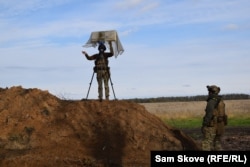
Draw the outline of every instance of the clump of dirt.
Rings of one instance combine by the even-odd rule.
[[[178,150],[199,150],[199,148],[193,139],[185,134],[181,131],[167,126],[157,117],[147,112],[143,106],[136,103],[125,101],[105,101],[101,102],[94,100],[83,101],[79,100],[62,100],[51,94],[47,91],[43,91],[38,89],[25,89],[20,86],[2,89],[0,87],[0,166],[10,167],[23,166],[108,166],[128,166],[132,165],[141,166],[150,166],[150,150]]]

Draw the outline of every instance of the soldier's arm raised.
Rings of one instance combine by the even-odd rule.
[[[88,52],[83,51],[82,52],[88,60],[94,60],[95,58],[94,54],[93,56],[90,56],[86,53]]]

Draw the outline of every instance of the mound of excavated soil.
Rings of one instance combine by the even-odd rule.
[[[193,139],[186,135],[180,130],[171,128],[165,125],[160,119],[146,111],[144,107],[136,103],[125,101],[105,101],[101,102],[93,100],[85,101],[79,101],[61,100],[45,91],[37,89],[24,89],[19,86],[4,89],[0,87],[0,166],[10,167],[23,166],[58,166],[129,166],[133,165],[138,166],[149,166],[150,162],[150,150],[197,150],[199,149]]]

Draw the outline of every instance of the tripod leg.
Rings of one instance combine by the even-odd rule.
[[[110,81],[112,89],[114,95],[115,101],[116,99],[115,92],[114,91],[113,84],[110,76]]]
[[[89,85],[90,83],[88,91],[86,98],[86,100],[87,100],[91,86],[93,80],[94,74],[95,73],[94,71],[92,75],[91,82],[90,81]]]

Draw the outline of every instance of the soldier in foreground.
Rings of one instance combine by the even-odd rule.
[[[110,47],[110,51],[109,53],[105,53],[106,49],[106,46],[103,44],[105,43],[100,42],[98,47],[99,53],[90,56],[84,51],[81,52],[86,56],[86,58],[89,60],[95,60],[95,63],[94,72],[97,73],[98,91],[99,96],[98,97],[101,102],[103,98],[103,81],[104,83],[106,100],[109,100],[109,85],[110,73],[110,69],[108,65],[108,58],[113,56],[114,54],[112,44],[113,43],[109,42]]]
[[[207,86],[208,91],[208,95],[206,108],[205,111],[205,115],[203,118],[202,128],[201,128],[203,135],[202,146],[202,150],[205,151],[217,151],[222,150],[221,140],[224,133],[224,126],[227,125],[227,116],[225,113],[225,104],[222,99],[222,96],[219,96],[220,88],[215,85],[211,85],[213,86]]]

